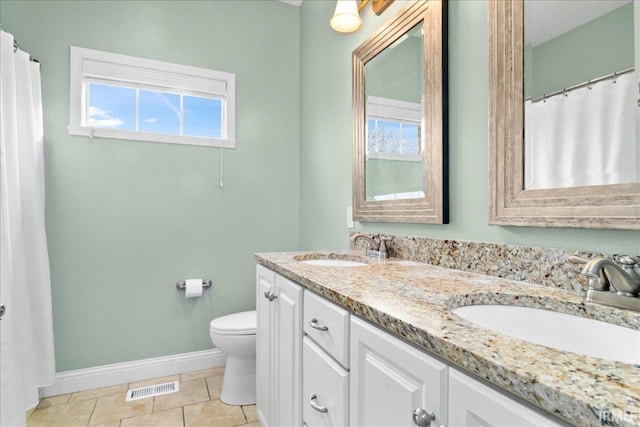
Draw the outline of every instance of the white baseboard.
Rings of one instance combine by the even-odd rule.
[[[76,392],[96,388],[109,386],[137,381],[223,366],[226,364],[226,355],[218,349],[207,350],[187,353],[102,366],[57,373],[54,384],[41,388],[40,393],[41,397],[46,397]]]

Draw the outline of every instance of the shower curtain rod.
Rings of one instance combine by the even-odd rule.
[[[546,100],[548,98],[561,94],[565,94],[571,91],[585,86],[589,87],[594,84],[608,79],[615,78],[622,75],[635,71],[635,67],[631,67],[626,69],[583,82],[572,86],[567,87],[561,90],[556,91],[536,97],[531,97],[525,98],[525,101],[530,101],[533,103]]]
[[[15,37],[14,38],[13,45],[14,53],[17,52],[18,49],[21,49],[19,44]],[[37,59],[33,58],[29,53],[29,60],[33,62],[40,63]],[[1,24],[0,26],[0,31],[2,31],[6,32],[3,28]]]

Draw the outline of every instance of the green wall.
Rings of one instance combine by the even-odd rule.
[[[531,86],[525,86],[525,96],[539,96],[599,77],[634,66],[634,3],[629,3],[544,43],[532,48],[530,57],[525,56],[525,69],[531,66],[532,80],[524,79]],[[528,65],[527,60],[532,61]]]
[[[387,223],[358,223],[355,231],[380,232],[436,238],[502,243],[546,247],[640,254],[640,231],[512,227],[488,226],[488,136],[487,93],[488,89],[487,34],[487,3],[481,0],[451,0],[449,4],[449,136],[450,225],[391,224]],[[358,32],[348,35],[337,34],[327,25],[336,3],[333,1],[304,1],[301,7],[301,134],[300,160],[301,180],[301,246],[306,249],[347,248],[350,229],[346,228],[346,208],[351,205],[351,51],[403,6],[404,2],[397,0],[381,17],[377,17],[368,9],[363,15],[363,26]]]
[[[212,348],[208,330],[211,318],[255,307],[255,252],[297,249],[299,242],[299,8],[278,2],[252,1],[0,1],[0,19],[6,31],[12,32],[24,48],[41,61],[44,111],[46,178],[46,220],[51,266],[57,372]],[[71,45],[237,73],[237,148],[224,153],[224,189],[218,189],[220,149],[214,148],[69,136],[69,49]],[[187,300],[174,288],[177,280],[196,277],[210,278],[215,285],[201,298]]]

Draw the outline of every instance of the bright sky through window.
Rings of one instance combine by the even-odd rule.
[[[155,133],[162,134],[222,138],[222,101],[218,99],[193,96],[94,83],[89,83],[89,125],[94,127]]]
[[[89,126],[135,131],[136,129],[136,89],[91,83],[89,93]]]

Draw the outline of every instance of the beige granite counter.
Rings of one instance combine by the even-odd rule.
[[[272,253],[255,254],[259,263],[346,308],[352,312],[386,329],[558,417],[576,426],[640,426],[640,366],[605,360],[549,348],[499,334],[470,323],[451,313],[450,309],[463,305],[491,303],[539,307],[605,321],[640,330],[640,314],[585,302],[578,293],[441,267],[397,259],[381,260],[363,257],[361,252],[334,251],[334,253],[366,261],[369,265],[361,267],[331,267],[310,265],[296,261],[293,256],[311,257],[320,252]]]

